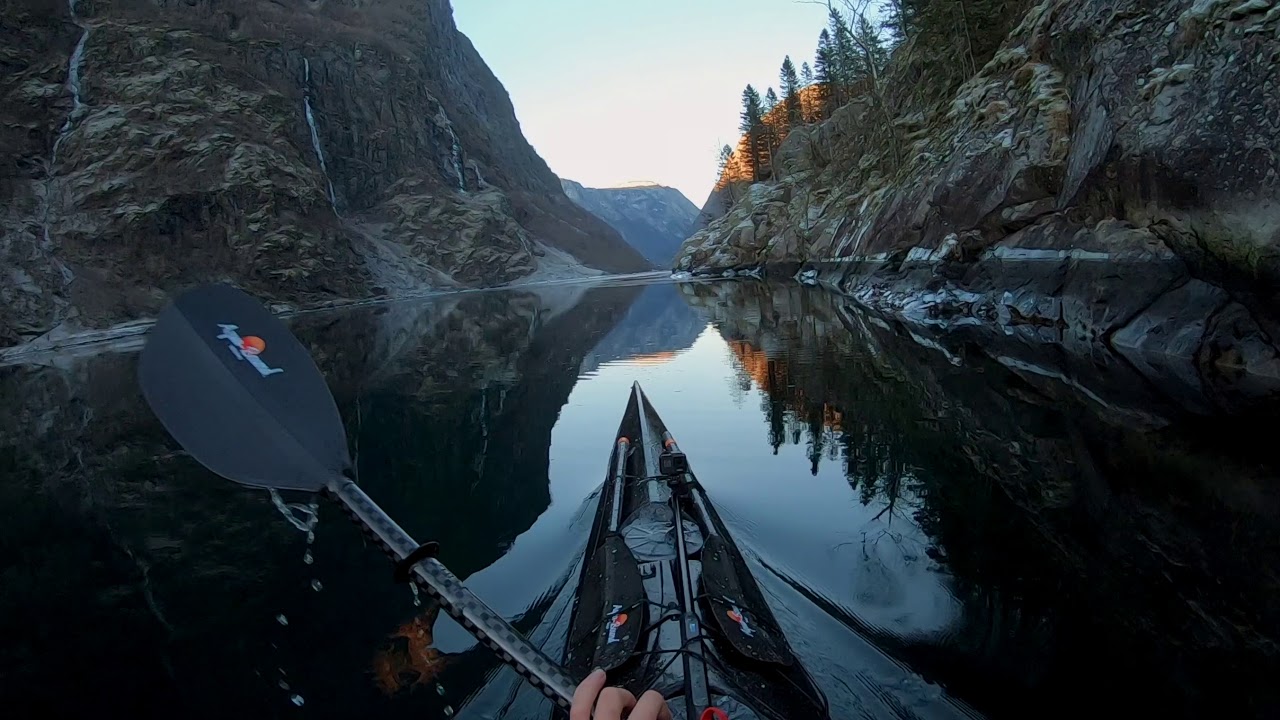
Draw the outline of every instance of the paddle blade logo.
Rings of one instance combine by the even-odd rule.
[[[238,326],[231,324],[218,324],[222,332],[215,337],[226,341],[229,350],[238,360],[245,361],[257,371],[263,377],[284,372],[283,368],[272,368],[263,361],[260,356],[266,349],[266,343],[262,338],[255,336],[241,336],[238,331]]]
[[[726,615],[732,620],[739,625],[740,632],[749,637],[755,635],[754,631],[748,624],[746,616],[740,610],[736,605],[731,609],[726,611]]]
[[[622,605],[614,605],[610,612],[610,618],[608,622],[607,644],[612,644],[618,642],[618,630],[628,621],[628,615],[622,612]]]

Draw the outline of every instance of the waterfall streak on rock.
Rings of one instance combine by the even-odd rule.
[[[331,178],[328,172],[324,153],[321,145],[315,120],[310,100],[310,75],[309,60],[304,59],[304,111],[306,120],[309,127],[312,146],[317,158],[321,171],[326,183],[328,198],[335,214],[339,214],[336,202],[336,196]]]

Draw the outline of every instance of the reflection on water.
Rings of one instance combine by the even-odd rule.
[[[296,318],[293,325],[335,388],[365,489],[415,537],[441,541],[441,557],[471,588],[554,656],[561,648],[594,500],[631,383],[638,379],[677,437],[748,559],[796,650],[831,698],[835,717],[1045,716],[1123,709],[1183,717],[1210,713],[1265,717],[1280,707],[1271,679],[1276,671],[1277,502],[1259,423],[1207,423],[1183,416],[1154,389],[1131,380],[1124,367],[1086,367],[1015,344],[980,351],[961,337],[929,338],[869,315],[818,289],[747,282],[616,287],[572,285],[462,295]],[[133,356],[107,355],[57,368],[0,368],[0,541],[4,591],[0,595],[0,702],[19,713],[78,717],[110,707],[140,717],[544,717],[547,704],[448,618],[392,580],[388,565],[333,508],[296,494],[273,498],[211,477],[171,445],[133,385]]]

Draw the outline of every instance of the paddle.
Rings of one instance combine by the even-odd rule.
[[[433,556],[434,544],[419,546],[351,480],[351,464],[343,424],[330,390],[306,349],[264,306],[246,294],[228,285],[210,285],[186,292],[162,313],[149,335],[140,359],[139,378],[145,398],[168,432],[200,463],[225,478],[251,487],[317,491],[341,504],[349,516],[397,562],[397,577],[410,578],[478,639],[563,709],[569,707],[577,682],[473,594]]]

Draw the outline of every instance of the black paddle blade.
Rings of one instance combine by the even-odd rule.
[[[211,285],[186,292],[162,313],[149,335],[139,363],[139,378],[146,401],[171,435],[199,462],[221,476],[249,486],[316,491],[351,467],[344,428],[330,390],[306,349],[259,301],[228,285]]]

